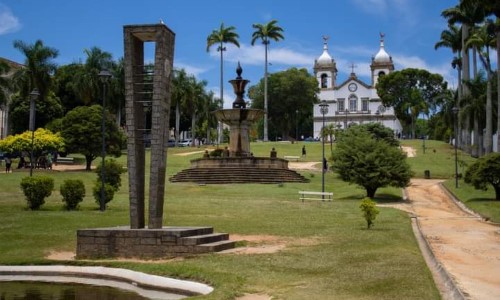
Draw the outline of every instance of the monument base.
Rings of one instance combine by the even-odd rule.
[[[229,240],[229,235],[226,233],[214,233],[212,227],[164,227],[161,229],[132,229],[126,226],[121,227],[90,229],[85,229],[77,230],[77,251],[76,256],[78,259],[121,258],[137,258],[152,259],[167,258],[220,251],[228,249],[234,248],[235,243]]]

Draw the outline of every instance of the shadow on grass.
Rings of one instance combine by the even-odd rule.
[[[499,202],[500,204],[500,200],[497,200],[493,198],[473,198],[466,201],[467,202],[471,202],[480,203],[485,202],[483,203],[495,202]]]
[[[372,200],[374,200],[378,203],[382,204],[386,203],[390,203],[403,202],[403,200],[401,196],[398,196],[390,194],[376,194],[375,198]]]

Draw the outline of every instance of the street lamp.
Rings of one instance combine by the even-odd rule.
[[[298,116],[299,112],[300,111],[296,110],[296,141],[300,140],[298,138]]]
[[[320,105],[319,103],[320,109],[320,111],[322,115],[322,169],[323,167],[322,176],[322,193],[326,192],[325,191],[325,187],[324,180],[326,170],[325,169],[325,141],[324,143],[325,137],[324,131],[325,127],[325,114],[327,114],[329,105],[327,104],[325,100],[323,100]],[[324,193],[322,197],[324,201]]]
[[[30,116],[29,123],[29,129],[31,132],[31,143],[30,164],[30,177],[31,177],[33,173],[34,161],[34,139],[35,123],[35,119],[36,111],[35,102],[40,94],[37,88],[35,88],[30,94],[30,107],[29,118]]]
[[[457,146],[457,130],[458,132],[457,124],[459,108],[457,107],[453,107],[452,109],[454,116],[454,136],[455,140],[454,141],[455,161],[455,187],[458,188],[458,165]]]
[[[101,70],[98,75],[102,82],[103,89],[102,104],[102,122],[101,126],[102,140],[102,151],[101,156],[102,154],[101,176],[101,180],[100,211],[105,211],[105,162],[106,152],[105,129],[105,106],[106,88],[106,84],[108,80],[113,75],[107,70]]]
[[[345,120],[344,124],[345,122],[344,126],[344,129],[347,129],[347,116],[349,112],[350,111],[346,108],[344,112],[345,112]]]

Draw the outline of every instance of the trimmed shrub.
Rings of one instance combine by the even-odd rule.
[[[376,206],[376,202],[375,202],[369,198],[364,198],[361,203],[360,208],[363,213],[363,217],[364,217],[367,223],[367,227],[369,230],[372,225],[373,225],[373,221],[375,220],[377,215],[379,214],[379,210]]]
[[[210,157],[222,157],[223,149],[217,148],[210,152]]]
[[[85,187],[82,180],[76,179],[66,179],[60,187],[60,192],[63,198],[62,201],[65,202],[66,209],[71,210],[76,209],[79,203],[82,202],[85,195]]]
[[[122,165],[113,159],[107,159],[105,162],[105,183],[111,185],[114,189],[115,193],[120,188],[121,184],[121,174],[125,172],[125,170]],[[98,181],[101,182],[102,168],[102,162],[96,167],[96,172],[98,176]]]
[[[32,210],[38,210],[45,202],[45,198],[51,195],[52,191],[54,188],[54,181],[51,177],[45,176],[35,176],[31,177],[24,177],[21,181],[20,185],[28,203],[29,208]]]
[[[116,191],[114,187],[111,185],[107,183],[105,183],[104,188],[104,193],[105,205],[113,199],[115,191]],[[97,204],[100,206],[101,192],[101,188],[102,184],[100,181],[96,181],[96,182],[93,189],[93,195],[95,199]]]

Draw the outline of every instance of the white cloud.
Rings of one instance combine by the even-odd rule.
[[[240,61],[242,64],[249,65],[263,65],[265,59],[264,46],[260,45],[251,46],[244,44],[240,44],[240,49],[233,45],[226,45],[227,50],[224,54],[224,59],[230,62],[236,62]],[[268,53],[268,62],[277,65],[284,65],[302,67],[310,67],[316,57],[295,51],[288,48],[282,48],[271,46]],[[219,52],[211,52],[210,55],[214,57],[219,57]]]
[[[456,81],[455,70],[453,70],[450,63],[443,63],[436,65],[430,65],[422,59],[420,57],[414,56],[394,55],[393,58],[394,62],[398,65],[398,70],[406,68],[413,68],[424,69],[430,72],[442,75],[445,81],[447,81],[451,87],[454,83],[456,86]]]
[[[10,9],[7,6],[0,4],[0,35],[1,35],[18,31],[21,27],[21,24],[19,20],[16,16],[14,16]]]
[[[403,20],[406,24],[410,24],[415,25],[417,20],[415,2],[408,0],[352,0],[354,4],[366,13],[374,15],[378,15],[386,17],[392,16],[396,16],[398,19]]]
[[[194,76],[198,78],[200,74],[204,73],[208,70],[205,68],[201,68],[197,66],[194,66],[187,64],[179,62],[175,62],[174,67],[177,69],[183,69],[187,72],[186,73]]]

